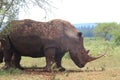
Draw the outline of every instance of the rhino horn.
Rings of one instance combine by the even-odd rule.
[[[101,55],[97,57],[93,57],[89,56],[88,61],[89,62],[100,58],[106,55],[104,54]]]

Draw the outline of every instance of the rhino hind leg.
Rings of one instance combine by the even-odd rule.
[[[4,53],[4,59],[5,65],[1,68],[5,69],[8,69],[12,67],[11,61],[12,53],[10,50],[5,50]]]
[[[3,51],[0,51],[0,63],[4,62],[3,61]]]
[[[11,62],[14,67],[19,69],[24,70],[24,68],[20,65],[21,55],[20,55],[16,53],[14,53],[14,55],[12,57],[12,62]]]

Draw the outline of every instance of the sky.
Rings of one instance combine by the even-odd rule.
[[[46,20],[57,19],[55,18],[60,19],[66,20],[68,21],[75,24],[76,23],[91,23],[108,22],[116,22],[120,23],[120,0],[54,0],[53,6],[57,7],[55,8],[57,9],[53,9],[51,14],[49,15],[49,19],[45,20],[48,21]],[[42,21],[43,20],[44,12],[41,10],[37,8],[39,7],[31,7],[28,13],[23,13],[25,12],[21,11],[19,17],[21,19],[29,19],[27,18],[39,21]]]

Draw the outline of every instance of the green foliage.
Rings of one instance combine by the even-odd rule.
[[[15,6],[19,4],[20,3],[16,3],[16,0],[2,0],[1,3],[0,16],[1,17],[0,20],[0,28],[3,24],[3,22],[7,22],[15,19],[18,18],[18,6]]]
[[[96,37],[100,37],[104,39],[105,40],[110,40],[110,39],[114,40],[114,41],[116,45],[120,45],[120,24],[114,23],[116,22],[113,22],[109,23],[100,23],[95,27],[94,32],[94,33]]]
[[[0,9],[0,14],[3,14],[4,12],[4,10],[2,9]]]
[[[120,24],[118,24],[118,25],[114,30],[113,32],[112,30],[113,37],[116,45],[120,45]]]
[[[117,35],[115,38],[115,43],[116,45],[120,45],[120,35]]]
[[[109,40],[111,38],[112,34],[112,33],[117,26],[118,24],[114,22],[110,22],[112,23],[100,23],[95,27],[94,32],[94,33],[96,37],[101,37],[106,40]]]

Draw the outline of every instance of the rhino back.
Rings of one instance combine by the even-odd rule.
[[[65,49],[68,49],[66,48],[70,46],[69,40],[70,42],[71,38],[73,39],[77,38],[77,35],[78,31],[68,22],[61,20],[58,19],[47,22],[39,22],[27,19],[28,20],[19,20],[13,23],[12,21],[10,24],[9,24],[11,28],[12,28],[10,33],[9,36],[11,41],[14,46],[22,55],[27,56],[29,56],[27,55],[35,57],[40,56],[44,56],[43,48],[48,47],[53,47],[51,46],[58,47]],[[40,53],[41,51],[41,55]]]

